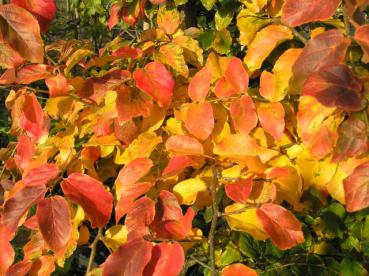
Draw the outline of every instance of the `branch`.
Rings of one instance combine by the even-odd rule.
[[[91,251],[89,259],[88,264],[85,275],[87,276],[90,271],[91,271],[93,263],[95,257],[97,244],[100,239],[101,239],[102,233],[102,228],[99,228],[96,236],[90,247],[91,247]]]
[[[345,6],[343,6],[342,9],[344,23],[346,36],[349,37],[351,37],[350,30],[350,20],[348,15],[347,10]]]
[[[280,19],[278,18],[273,19],[273,22],[276,23],[277,23],[289,28],[292,32],[294,36],[298,38],[303,44],[307,44],[308,40],[308,39],[304,37],[301,33],[294,28],[286,24],[282,23]]]
[[[210,187],[211,194],[212,200],[212,207],[213,215],[210,229],[208,238],[209,246],[209,251],[211,267],[211,276],[216,276],[217,272],[215,262],[215,251],[214,242],[215,232],[217,224],[218,214],[218,207],[216,199],[216,188],[218,181],[218,174],[214,164],[211,168],[212,170],[212,179]]]
[[[256,204],[251,206],[249,205],[248,205],[237,210],[230,212],[228,212],[220,213],[219,216],[225,216],[230,215],[239,214],[249,209],[258,208],[259,206],[259,204]]]
[[[190,259],[191,259],[195,262],[199,264],[205,268],[210,269],[208,270],[212,270],[212,268],[205,263],[199,260],[195,257],[192,255],[190,255]]]

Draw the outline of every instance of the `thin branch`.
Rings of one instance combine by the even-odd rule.
[[[96,250],[97,244],[101,238],[102,236],[102,228],[99,228],[96,236],[90,247],[91,247],[91,251],[89,259],[88,264],[85,275],[87,276],[90,271],[91,271],[94,260],[96,254]]]
[[[218,208],[216,197],[216,188],[218,181],[218,173],[214,164],[211,168],[212,170],[212,179],[210,187],[211,194],[212,200],[212,208],[213,214],[208,239],[209,247],[209,251],[211,267],[211,276],[216,276],[217,272],[215,262],[215,249],[214,242],[215,232],[217,224],[218,214],[219,213]]]
[[[190,255],[190,259],[192,259],[192,260],[205,268],[210,269],[208,270],[212,270],[212,268],[205,263],[199,260],[195,257],[192,255]]]
[[[220,213],[219,216],[225,216],[230,215],[239,214],[249,209],[253,209],[259,207],[259,205],[257,204],[253,205],[248,205],[237,210],[229,212]]]
[[[349,37],[351,37],[350,30],[350,20],[348,15],[347,10],[345,6],[343,6],[342,9],[344,23],[346,36]]]
[[[282,23],[280,19],[279,18],[275,18],[274,20],[273,18],[273,22],[279,24],[283,25],[283,26],[287,27],[292,31],[293,35],[299,39],[303,44],[307,44],[308,40],[308,39],[304,37],[301,33],[294,28],[286,24]]]

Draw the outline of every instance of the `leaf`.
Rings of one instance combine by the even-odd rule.
[[[322,21],[327,19],[331,17],[335,12],[340,2],[339,0],[286,0],[283,5],[281,21],[289,26],[294,27],[307,23],[315,21]]]
[[[161,190],[159,196],[159,202],[158,207],[161,218],[161,220],[167,221],[172,220],[180,220],[182,217],[182,210],[179,204],[176,196],[172,193],[168,191],[164,190]]]
[[[185,61],[197,67],[201,67],[203,64],[203,49],[199,46],[199,42],[195,39],[189,36],[183,35],[182,36],[181,32],[177,32],[174,37],[173,36],[172,42],[180,46],[183,50],[183,55],[185,59]]]
[[[203,155],[203,147],[201,143],[197,140],[195,138],[183,135],[177,135],[169,137],[165,144],[165,146],[166,150],[173,153],[177,155]]]
[[[16,165],[23,170],[25,170],[28,166],[32,160],[33,156],[35,155],[36,149],[35,145],[34,145],[29,137],[25,135],[22,135],[18,137],[18,141],[17,146],[16,153],[14,157]]]
[[[0,42],[0,66],[4,68],[13,68],[17,67],[22,63],[24,62],[23,58],[9,45],[6,43]]]
[[[174,85],[174,81],[172,76],[170,72],[160,63],[156,62],[152,62],[148,64],[142,69],[140,68],[133,73],[133,77],[135,81],[138,88],[149,95],[153,97],[155,101],[157,101],[160,107],[168,108],[172,100],[173,94]]]
[[[339,64],[343,62],[345,58],[347,49],[350,44],[350,40],[344,37],[344,36],[338,29],[333,29],[322,33],[310,39],[292,67],[293,75],[292,86],[296,91],[300,91],[306,79],[313,73],[324,67]]]
[[[234,182],[232,182],[225,184],[225,189],[226,195],[234,201],[238,203],[243,203],[244,205],[247,201],[251,193],[253,186],[253,177],[250,177],[246,179],[241,179]]]
[[[249,79],[248,73],[247,72],[243,65],[242,61],[236,57],[232,57],[229,61],[227,68],[224,75],[226,81],[238,92],[246,92],[248,87]]]
[[[210,11],[212,9],[216,2],[216,0],[201,0],[202,5],[206,8],[206,10]]]
[[[23,260],[10,266],[8,270],[4,275],[7,276],[14,276],[27,275],[28,271],[31,269],[32,263],[30,260]],[[3,252],[5,252],[4,249]],[[1,269],[0,271],[1,273]]]
[[[232,101],[230,108],[230,113],[234,127],[238,131],[242,134],[248,134],[257,126],[258,118],[255,110],[255,106],[253,101],[251,97],[247,95],[243,95],[240,99],[236,99]]]
[[[44,185],[27,185],[25,186],[21,186],[19,190],[18,190],[10,197],[5,201],[4,206],[2,219],[2,223],[7,227],[10,232],[15,232],[21,219],[26,213],[31,206],[35,204],[43,198],[47,190]]]
[[[306,146],[311,152],[313,156],[319,160],[323,158],[332,151],[335,144],[338,138],[337,128],[341,120],[336,116],[332,115],[336,108],[329,108],[322,105],[314,98],[310,96],[302,96],[300,99],[299,110],[297,114],[297,126],[299,135]]]
[[[233,18],[234,14],[234,7],[230,4],[223,4],[216,12],[214,18],[216,29],[216,30],[220,31],[226,28],[231,22]]]
[[[246,232],[250,234],[254,238],[258,240],[264,240],[268,238],[268,237],[264,230],[260,220],[257,215],[256,208],[249,208],[243,211],[240,210],[246,206],[242,204],[235,203],[235,204],[227,206],[224,212],[229,214],[225,216],[225,218],[231,229],[237,231]]]
[[[354,212],[365,208],[369,206],[369,195],[368,190],[369,180],[368,182],[369,173],[368,175],[369,162],[366,162],[358,166],[357,166],[350,176],[349,176],[343,181],[345,197],[346,205],[346,210],[349,212]]]
[[[45,82],[49,90],[50,96],[51,97],[55,97],[64,96],[68,94],[68,85],[67,80],[63,74],[59,74],[54,76],[53,76],[46,79]]]
[[[337,107],[349,111],[359,111],[362,107],[362,98],[361,96],[362,84],[359,79],[355,77],[348,66],[342,64],[333,66],[325,67],[309,76],[304,84],[302,91],[302,95],[310,95],[314,97],[322,104],[329,107]]]
[[[339,136],[332,160],[334,162],[339,162],[343,161],[348,158],[352,157],[359,156],[365,153],[369,150],[368,131],[368,125],[363,121],[359,119],[354,117],[350,117],[349,119],[343,122],[340,126],[338,130]]]
[[[47,30],[49,25],[53,19],[56,11],[56,7],[53,0],[12,0],[11,3],[15,4],[27,10],[33,14],[37,19],[40,26],[41,32],[42,34],[46,33]]]
[[[230,32],[227,30],[229,29],[223,29],[223,30],[215,32],[215,36],[213,41],[211,45],[212,45],[212,48],[220,54],[225,54],[229,53],[231,45],[232,45],[232,38]]]
[[[204,67],[196,73],[191,79],[188,88],[188,94],[192,101],[201,101],[205,100],[206,96],[207,96],[210,89],[211,79],[211,74],[207,67]]]
[[[284,117],[285,117],[285,113],[283,105],[279,102],[269,103],[259,102],[257,105],[257,112],[260,123],[264,130],[272,136],[276,141],[280,141],[283,135],[285,126],[285,122]]]
[[[266,5],[268,1],[269,0],[243,0],[239,1],[242,2],[251,12],[255,13],[259,13]]]
[[[369,24],[364,25],[360,26],[356,29],[356,30],[354,38],[361,47],[363,51],[362,62],[367,63],[369,63]]]
[[[169,161],[169,162],[162,172],[162,176],[166,176],[167,177],[177,175],[181,173],[185,168],[192,166],[196,166],[198,164],[190,157],[185,155],[183,156],[173,156]]]
[[[100,228],[106,225],[109,221],[113,205],[113,197],[109,192],[105,190],[104,185],[99,181],[87,175],[80,173],[73,173],[68,176],[68,178],[64,179],[61,185],[64,194],[67,198],[80,205],[81,205],[88,217],[91,222],[91,226]]]
[[[177,74],[187,78],[189,73],[189,70],[184,57],[184,53],[183,48],[178,45],[178,44],[173,43],[169,43],[160,47],[158,54],[154,54],[154,59],[173,68],[173,69]]]
[[[145,196],[140,198],[134,202],[127,212],[127,215],[125,221],[125,225],[127,226],[128,234],[128,239],[130,239],[130,234],[141,237],[150,234],[148,227],[154,220],[155,212],[155,202],[151,199]]]
[[[273,70],[273,74],[267,71],[263,71],[260,77],[260,95],[272,102],[276,102],[280,101],[284,99],[288,92],[293,93],[293,88],[290,84],[290,80],[292,79],[293,75],[291,64],[294,64],[296,60],[302,52],[302,49],[297,49],[291,48],[284,52],[278,59],[275,64]]]
[[[114,252],[122,245],[127,242],[127,233],[128,235],[127,227],[124,225],[114,225],[105,231],[105,234],[102,240],[107,247],[113,252]]]
[[[15,50],[25,59],[31,62],[36,63],[43,63],[43,44],[40,33],[40,29],[37,20],[29,12],[22,8],[16,5],[12,4],[0,5],[0,17],[5,20],[1,22],[0,26],[3,31],[4,35],[4,40],[9,43],[13,45]]]
[[[188,205],[193,205],[196,200],[197,195],[199,192],[203,192],[207,190],[207,186],[205,182],[202,180],[198,178],[191,178],[180,182],[176,184],[173,188],[173,192],[179,197],[181,204]]]
[[[81,48],[72,53],[68,58],[66,62],[66,66],[64,70],[64,74],[67,75],[71,70],[71,69],[85,58],[90,56],[94,53],[90,50]]]
[[[249,44],[247,53],[244,59],[244,61],[248,68],[251,73],[261,68],[263,62],[275,48],[280,44],[285,41],[293,38],[292,32],[288,27],[280,25],[269,25],[260,30],[256,35],[253,41]]]
[[[40,200],[37,206],[37,210],[36,214],[40,231],[45,241],[52,250],[57,253],[58,252],[66,247],[70,239],[71,235],[71,226],[70,213],[67,201],[63,197],[59,196],[54,196],[49,198]]]
[[[55,271],[55,257],[53,256],[44,255],[37,259],[33,262],[33,263],[31,268],[29,272],[29,275],[50,275],[51,273]]]
[[[133,239],[128,241],[117,249],[113,254],[109,255],[105,262],[102,264],[103,272],[102,276],[113,276],[136,275],[142,275],[144,269],[151,259],[152,251],[153,246],[151,242],[145,241],[141,239]]]
[[[206,140],[212,132],[214,127],[214,118],[212,106],[208,101],[203,103],[194,103],[189,106],[186,117],[185,124],[186,129],[193,135],[200,140]]]
[[[240,44],[244,46],[248,46],[252,41],[254,38],[256,33],[262,28],[270,23],[270,19],[266,18],[262,18],[257,16],[248,9],[243,9],[238,13],[237,18],[237,26],[239,30],[240,34],[239,41],[240,39]]]
[[[180,23],[180,16],[178,10],[174,8],[168,10],[166,6],[160,6],[157,12],[157,21],[158,27],[164,31],[165,33],[170,35],[174,33],[177,29]]]
[[[10,232],[5,225],[0,225],[0,236],[2,237],[0,240],[0,249],[2,253],[0,255],[0,273],[3,275],[9,276],[6,273],[11,266],[14,260],[15,254],[14,250],[9,240],[10,240],[11,234]]]
[[[32,169],[23,175],[23,181],[25,186],[34,186],[38,185],[43,186],[47,185],[49,182],[57,177],[59,173],[59,170],[57,165],[52,163],[46,163]]]
[[[304,242],[304,237],[303,233],[301,229],[301,223],[297,219],[291,212],[280,206],[272,203],[263,204],[258,210],[257,208],[257,215],[261,222],[266,232],[270,237],[273,243],[281,249],[283,250],[288,249],[296,245],[296,244]]]
[[[244,276],[257,276],[258,274],[256,271],[247,266],[240,263],[234,263],[236,264],[229,265],[223,268],[222,271],[222,276],[231,276],[235,275]]]
[[[175,276],[179,274],[184,264],[185,257],[183,249],[181,245],[177,242],[170,243],[168,242],[164,242],[154,246],[152,249],[152,256],[150,261],[144,269],[143,276],[158,276],[162,275]]]

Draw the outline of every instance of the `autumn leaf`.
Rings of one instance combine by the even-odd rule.
[[[173,188],[173,192],[179,197],[181,204],[190,205],[192,205],[196,200],[197,194],[200,192],[206,191],[207,187],[206,183],[202,180],[198,178],[191,178],[180,182],[176,184]]]
[[[250,177],[246,179],[241,179],[234,182],[227,183],[225,186],[225,191],[227,196],[237,203],[241,203],[245,204],[247,201],[251,193],[253,186],[253,177]]]
[[[262,224],[265,231],[270,237],[273,243],[281,249],[283,250],[288,249],[299,243],[304,242],[304,238],[301,226],[301,224],[293,214],[289,211],[281,206],[272,203],[263,204],[256,212]]]
[[[2,238],[0,240],[0,249],[2,253],[0,256],[0,273],[4,275],[6,275],[6,273],[11,266],[14,260],[15,254],[14,250],[9,240],[10,240],[11,233],[10,232],[5,225],[0,225],[0,234]]]
[[[362,98],[361,96],[362,84],[359,79],[355,77],[347,65],[336,65],[334,66],[325,67],[320,70],[313,73],[307,78],[302,90],[302,95],[310,95],[314,97],[322,104],[329,107],[337,107],[349,111],[359,111],[362,107]]]
[[[214,118],[212,106],[209,102],[202,103],[194,103],[189,106],[186,117],[185,124],[186,129],[193,135],[200,140],[206,140],[212,132],[214,127]]]
[[[230,113],[234,126],[236,130],[243,134],[249,134],[251,130],[252,130],[256,127],[258,120],[255,108],[255,105],[251,97],[247,95],[243,95],[240,99],[236,99],[232,101],[230,108]]]
[[[201,143],[199,141],[192,137],[183,135],[177,135],[169,137],[165,144],[166,150],[173,153],[177,155],[202,155],[203,153],[203,147]]]
[[[168,9],[164,6],[160,6],[160,7],[157,13],[157,23],[158,25],[165,33],[170,35],[174,33],[178,27],[180,23],[180,17],[179,13],[176,8],[172,9]]]
[[[210,89],[211,79],[211,74],[207,67],[204,67],[196,73],[191,79],[188,88],[188,93],[190,98],[194,101],[203,101],[206,97],[207,96]]]
[[[140,68],[133,73],[133,77],[136,83],[137,87],[141,90],[154,98],[161,107],[168,108],[172,100],[173,94],[174,85],[174,81],[172,76],[170,72],[165,68],[165,66],[158,62],[152,62],[148,64],[142,69]]]
[[[369,63],[369,38],[368,40],[369,34],[369,24],[367,24],[365,25],[359,26],[356,30],[354,38],[359,44],[361,47],[363,51],[363,55],[362,60],[364,63]]]
[[[158,210],[162,220],[166,221],[171,220],[175,220],[173,221],[180,220],[182,217],[182,210],[179,204],[176,196],[172,193],[168,191],[164,190],[161,190],[159,196],[159,201],[157,207]]]
[[[340,0],[285,0],[283,7],[281,21],[289,26],[294,27],[307,23],[315,21],[322,21],[327,19],[333,15],[337,8],[340,3]]]
[[[128,232],[128,239],[130,239],[130,235],[142,237],[146,235],[150,234],[148,227],[153,221],[155,216],[155,202],[151,199],[147,197],[141,197],[132,204],[128,210],[125,222]]]
[[[257,113],[260,123],[264,130],[272,136],[276,141],[280,141],[284,132],[285,125],[285,121],[284,119],[285,115],[285,111],[283,105],[279,102],[269,103],[259,102],[257,105]]]
[[[59,74],[54,76],[48,77],[45,81],[45,82],[49,90],[50,96],[51,97],[53,97],[64,96],[68,94],[68,85],[67,80],[63,74]]]
[[[231,276],[235,275],[244,276],[257,276],[258,274],[256,271],[249,267],[240,263],[234,263],[236,264],[229,265],[223,268],[222,271],[222,276]]]
[[[194,159],[189,156],[183,155],[185,156],[174,156],[170,159],[168,164],[167,165],[164,169],[162,173],[163,176],[171,176],[180,174],[184,169],[188,167],[197,165],[197,164]]]
[[[109,220],[112,211],[113,199],[112,195],[107,191],[105,189],[103,184],[99,181],[87,175],[80,173],[73,173],[68,176],[68,178],[64,179],[61,185],[64,195],[76,203],[81,205],[88,217],[91,222],[92,227],[102,227],[106,225]]]

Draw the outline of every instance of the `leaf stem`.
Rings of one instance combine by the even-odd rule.
[[[100,228],[99,227],[98,232],[90,247],[91,247],[91,251],[89,259],[88,264],[85,275],[87,276],[90,271],[91,271],[94,259],[96,254],[96,250],[97,244],[101,238],[102,234],[102,228]]]
[[[211,269],[211,276],[216,276],[217,272],[215,262],[215,249],[214,242],[215,232],[217,224],[218,214],[219,213],[218,208],[216,197],[216,188],[218,181],[218,174],[215,165],[211,166],[212,172],[212,179],[210,187],[210,189],[212,200],[212,208],[213,214],[208,239],[209,246],[209,250]]]
[[[212,270],[212,268],[205,263],[199,260],[195,257],[192,255],[190,255],[190,259],[191,259],[195,262],[199,264],[205,268],[210,269],[208,270]]]

